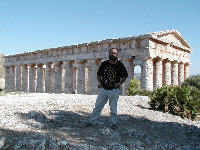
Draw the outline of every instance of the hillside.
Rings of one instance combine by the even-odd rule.
[[[101,114],[100,121],[97,121],[95,127],[85,127],[85,124],[94,107],[96,95],[52,94],[43,93],[43,94],[34,93],[32,94],[26,94],[6,95],[0,96],[0,149],[6,150],[13,149],[17,150],[26,149],[38,149],[79,150],[116,150],[121,149],[125,150],[140,149],[200,149],[200,121],[192,121],[185,119],[166,113],[150,110],[148,103],[149,99],[148,97],[134,96],[120,96],[118,108],[118,114],[119,128],[115,131],[111,130],[109,126],[109,106],[107,103]]]

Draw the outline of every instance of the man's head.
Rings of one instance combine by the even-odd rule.
[[[109,52],[109,60],[114,61],[118,60],[118,50],[116,48],[112,48]]]

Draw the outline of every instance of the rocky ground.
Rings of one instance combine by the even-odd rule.
[[[107,103],[102,112],[101,117],[94,127],[85,127],[85,124],[95,104],[96,95],[92,95],[54,94],[38,94],[9,94],[0,96],[0,149],[13,149],[15,150],[28,149],[26,150],[35,149],[41,150],[45,149],[52,150],[50,149],[83,150],[109,150],[150,149],[182,149],[200,149],[200,120],[193,121],[169,114],[151,110],[150,111],[148,103],[149,99],[148,97],[133,96],[120,96],[118,108],[119,129],[115,131],[111,130],[109,126],[109,106]]]

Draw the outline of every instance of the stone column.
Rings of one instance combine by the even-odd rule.
[[[162,61],[163,60],[160,59],[156,60],[155,65],[154,67],[156,68],[154,68],[155,74],[154,89],[156,89],[162,87]]]
[[[78,66],[77,62],[74,62],[73,65],[73,92],[71,93],[76,94],[77,94],[77,78],[78,72],[77,68]]]
[[[16,79],[15,66],[11,66],[10,69],[10,88],[12,92],[15,92],[16,90]]]
[[[16,91],[21,91],[22,89],[22,72],[21,65],[18,65],[16,68]]]
[[[46,63],[46,68],[45,72],[46,70],[45,77],[45,92],[47,93],[51,93],[52,91],[52,63]]]
[[[64,62],[63,66],[65,71],[65,78],[64,76],[65,80],[64,83],[65,81],[65,93],[68,94],[72,94],[73,92],[73,68],[72,63],[74,62],[70,61],[68,62]]]
[[[44,73],[43,64],[37,64],[37,81],[36,92],[39,93],[43,93],[44,91]]]
[[[87,81],[87,85],[86,83],[87,90],[86,94],[97,94],[98,92],[98,88],[97,73],[99,65],[99,61],[97,60],[89,60],[86,65],[88,69],[88,78],[86,79]]]
[[[61,92],[64,93],[65,93],[65,70],[62,64],[62,71],[61,80],[62,78],[61,83]]]
[[[172,85],[178,85],[178,64],[175,60],[173,63],[172,61],[172,78],[171,76],[172,80]]]
[[[133,79],[134,75],[134,73],[133,60],[129,59],[128,60],[124,60],[123,63],[126,68],[126,69],[128,73],[128,77],[125,82],[122,86],[122,94],[125,95],[126,95],[126,91],[128,90],[128,87],[130,83],[131,79]]]
[[[85,94],[85,73],[86,61],[84,60],[80,60],[82,61],[78,61],[78,69],[77,67],[78,71],[78,83],[77,90],[77,94]]]
[[[99,60],[92,60],[91,63],[92,63],[91,70],[91,83],[92,81],[91,86],[92,84],[91,89],[91,94],[98,94],[98,83],[97,76],[97,72],[99,68],[99,62],[100,64]]]
[[[54,86],[55,80],[54,82],[55,76],[55,71],[54,62],[52,65],[51,72],[52,70],[51,74],[52,72],[51,77],[52,81],[51,82],[51,90],[52,88],[51,92],[54,92]]]
[[[144,64],[143,64],[139,67],[141,67],[141,71],[140,80],[141,84],[140,82],[140,87],[141,89],[145,89],[144,85],[145,87],[145,85],[144,81],[145,83],[144,78],[145,77],[144,74],[145,74],[144,71],[145,71]],[[152,82],[153,82],[153,81],[152,80]]]
[[[141,68],[142,68],[141,75],[141,76],[143,79],[142,78],[142,83],[141,88],[146,90],[151,91],[153,90],[153,64],[152,59],[146,59],[148,60],[144,60],[143,64]]]
[[[190,73],[189,72],[189,64],[185,64],[185,79],[187,79],[188,78]]]
[[[62,62],[58,62],[54,63],[55,72],[54,81],[54,90],[53,88],[54,93],[61,93],[62,91]]]
[[[163,71],[164,75],[164,85],[171,85],[171,65],[170,61],[166,60],[168,61],[165,61],[164,66],[164,73]]]
[[[10,68],[11,67],[7,66],[5,68],[5,90],[6,92],[10,91]]]
[[[181,85],[184,81],[184,64],[182,63],[181,62],[178,66],[178,73],[179,77],[178,80],[179,78],[178,84]]]
[[[26,64],[22,66],[22,91],[24,92],[28,92],[28,65]]]
[[[86,74],[85,78],[86,82],[85,86],[86,94],[90,95],[91,94],[92,84],[92,65],[91,61],[88,61],[86,64]]]
[[[33,92],[32,93],[36,92],[36,64],[31,64],[29,68],[29,92]]]

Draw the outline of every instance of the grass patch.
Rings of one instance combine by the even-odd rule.
[[[23,93],[19,91],[13,92],[7,92],[3,90],[1,91],[0,92],[0,96],[9,95],[23,94]]]

